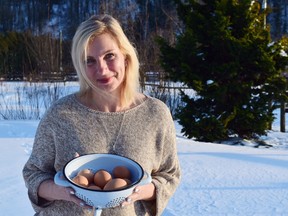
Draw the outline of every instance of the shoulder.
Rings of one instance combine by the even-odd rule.
[[[150,96],[146,96],[145,100],[136,109],[133,113],[137,115],[138,117],[142,116],[145,120],[157,121],[163,123],[163,122],[172,121],[172,118],[170,110],[166,104],[160,100],[156,98]]]
[[[67,107],[75,106],[75,94],[70,94],[68,95],[67,95],[57,100],[49,107],[48,112],[54,112],[58,110],[60,110]]]
[[[42,119],[44,120],[49,119],[51,119],[50,120],[59,118],[62,114],[72,109],[76,106],[75,95],[76,94],[70,94],[68,95],[63,97],[55,101],[46,111]]]
[[[170,115],[170,111],[168,107],[164,102],[159,99],[153,97],[147,96],[146,103],[147,101],[147,105],[151,110],[162,113],[164,112],[165,113],[169,113]]]
[[[145,111],[142,113],[143,121],[152,128],[156,131],[161,132],[159,133],[164,133],[168,131],[173,136],[175,132],[173,131],[175,130],[174,121],[170,110],[166,104],[162,101],[159,99],[153,97],[147,96],[147,98],[145,102]]]

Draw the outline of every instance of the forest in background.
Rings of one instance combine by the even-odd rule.
[[[143,82],[146,72],[157,71],[156,75],[161,77],[161,68],[158,62],[159,49],[155,41],[155,37],[159,36],[163,37],[172,43],[175,39],[175,33],[181,30],[179,24],[175,7],[173,0],[82,0],[32,0],[28,1],[14,0],[1,0],[0,9],[0,76],[2,80],[21,80],[34,81],[49,80],[53,81],[58,80],[74,79],[75,72],[72,66],[70,55],[71,40],[75,32],[78,25],[93,14],[101,14],[106,13],[111,15],[118,19],[122,25],[130,40],[136,45],[141,62],[141,77]]]
[[[221,41],[229,44],[231,33],[247,31],[243,36],[251,35],[250,39],[246,40],[236,37],[232,41],[251,42],[251,37],[256,39],[251,45],[251,49],[248,53],[252,60],[251,65],[243,70],[247,76],[232,70],[227,70],[229,76],[235,74],[241,77],[229,80],[240,80],[240,85],[232,85],[232,98],[235,98],[234,86],[242,86],[242,79],[249,76],[256,77],[257,81],[262,77],[261,81],[272,81],[265,77],[265,73],[275,72],[275,77],[279,79],[285,88],[279,85],[274,86],[276,82],[272,83],[273,88],[268,90],[271,97],[267,106],[267,96],[262,97],[264,106],[258,108],[268,109],[268,121],[264,122],[260,134],[264,133],[273,119],[271,101],[272,99],[278,107],[279,102],[285,106],[286,98],[284,94],[287,82],[283,76],[284,56],[278,56],[278,51],[285,49],[278,44],[279,40],[286,35],[287,9],[286,1],[268,1],[269,9],[265,11],[261,6],[264,1],[259,0],[255,7],[251,10],[252,1],[217,0],[204,4],[202,0],[188,1],[199,5],[190,9],[180,12],[176,10],[175,1],[179,4],[182,0],[134,0],[126,1],[122,0],[100,1],[77,0],[19,1],[2,1],[0,8],[0,80],[51,81],[69,81],[77,78],[70,59],[70,52],[71,40],[78,25],[93,14],[110,14],[119,20],[128,36],[138,50],[141,67],[140,71],[142,83],[146,83],[148,77],[158,82],[152,85],[156,90],[152,89],[153,94],[164,101],[172,104],[171,113],[181,103],[186,102],[189,112],[191,110],[188,102],[175,97],[170,100],[165,90],[170,84],[166,77],[171,76],[169,71],[172,67],[164,69],[160,66],[160,56],[174,56],[161,51],[156,39],[161,37],[167,44],[172,46],[176,45],[189,29],[186,27],[191,25],[190,12],[201,13],[201,6],[208,6],[205,10],[210,9],[216,4],[218,8],[200,16],[196,15],[200,20],[195,19],[191,28],[191,32],[199,28],[214,36],[202,44],[207,51],[207,46],[212,40],[211,48],[218,47],[219,43],[214,41],[218,34]],[[227,60],[225,56],[235,53],[220,45],[216,58],[220,52],[224,62],[208,62],[208,58],[200,57],[205,52],[199,51],[199,41],[205,39],[201,33],[196,43],[191,36],[187,37],[188,43],[179,50],[179,54],[167,62],[184,68],[176,69],[176,77],[180,78],[179,73],[183,73],[191,62],[191,57],[186,64],[183,60],[192,55],[190,47],[196,45],[195,58],[201,58],[205,68],[222,65],[227,66]],[[190,79],[200,65],[196,64],[191,72],[177,82],[197,91],[193,86],[189,86],[188,82],[196,82],[196,79]],[[258,17],[251,23],[250,28],[240,28],[246,21],[252,21],[245,14],[254,12],[254,8]],[[226,102],[224,108],[219,110],[229,115],[224,122],[224,126],[236,116],[235,108],[226,112]],[[218,23],[224,28],[214,28],[217,18],[229,21],[228,25],[222,26],[223,22]],[[212,79],[214,84],[215,79],[211,77],[211,67],[207,72],[210,77],[204,85],[210,85]],[[259,82],[253,83],[251,79],[245,81],[253,84],[250,89],[258,89]],[[253,70],[255,65],[260,66],[259,77],[255,75],[257,71]],[[191,118],[183,116],[184,120],[191,126]],[[212,22],[212,26],[202,23],[205,19]],[[221,83],[223,74],[223,67],[219,72]],[[250,58],[244,55],[244,66]],[[281,100],[274,98],[274,94],[282,96]],[[254,126],[248,135],[256,133]],[[233,66],[238,58],[231,58]],[[240,54],[240,49],[236,49],[236,54]],[[213,113],[207,113],[209,117],[213,117]],[[240,110],[248,104],[241,105]],[[256,115],[265,113],[257,111]],[[223,41],[224,35],[229,37]],[[175,89],[183,89],[183,85]],[[252,119],[258,125],[257,119]],[[227,96],[224,91],[223,99]],[[255,100],[254,93],[250,94]],[[210,106],[204,105],[211,111]],[[219,85],[223,94],[222,85]],[[187,0],[185,7],[189,5]],[[187,22],[181,23],[187,18]],[[245,67],[235,67],[240,69]],[[267,93],[261,89],[262,93]],[[244,135],[247,135],[247,129]],[[212,60],[218,59],[213,57]],[[246,7],[242,7],[245,3]]]
[[[119,20],[123,27],[129,38],[135,45],[139,53],[139,58],[141,62],[141,78],[144,82],[153,71],[153,78],[160,79],[165,79],[165,74],[160,66],[158,59],[159,53],[159,48],[155,40],[156,35],[164,38],[172,44],[175,42],[175,35],[181,32],[182,27],[177,14],[174,0],[31,0],[27,1],[15,0],[0,0],[0,76],[1,80],[51,81],[60,80],[75,80],[75,72],[72,65],[70,55],[70,50],[71,40],[78,25],[83,21],[93,14],[98,14],[105,13],[110,14]],[[267,3],[271,9],[270,13],[267,17],[267,21],[270,25],[271,33],[271,37],[277,40],[287,33],[288,11],[288,0],[268,0]]]

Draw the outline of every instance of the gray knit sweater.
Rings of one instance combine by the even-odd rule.
[[[54,216],[55,215],[71,216],[92,215],[92,213],[79,207],[72,202],[64,201],[58,201],[48,202],[38,197],[37,192],[39,186],[42,181],[53,178],[56,172],[63,169],[64,165],[69,161],[74,158],[76,151],[81,155],[92,153],[112,153],[128,157],[136,161],[142,166],[144,170],[151,174],[154,183],[156,187],[156,200],[152,201],[138,201],[133,204],[123,208],[117,207],[109,209],[103,209],[102,216],[106,216],[161,215],[169,199],[175,191],[180,181],[180,169],[177,156],[175,131],[174,124],[167,106],[159,100],[154,98],[148,97],[139,105],[127,111],[109,113],[96,111],[88,108],[78,102],[74,93],[59,100],[53,105],[50,108],[40,122],[36,134],[32,153],[23,170],[23,174],[26,185],[28,189],[28,194],[34,209],[37,215]]]

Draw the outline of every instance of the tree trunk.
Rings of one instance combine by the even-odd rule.
[[[280,130],[281,132],[285,132],[285,110],[286,112],[285,102],[281,102],[280,113]]]

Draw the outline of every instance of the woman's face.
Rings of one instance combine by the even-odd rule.
[[[110,93],[115,92],[120,92],[120,86],[124,79],[125,73],[125,57],[120,50],[116,42],[109,34],[105,33],[96,37],[89,43],[87,53],[87,57],[86,61],[87,67],[86,73],[88,78],[92,83],[96,87],[102,90]]]

